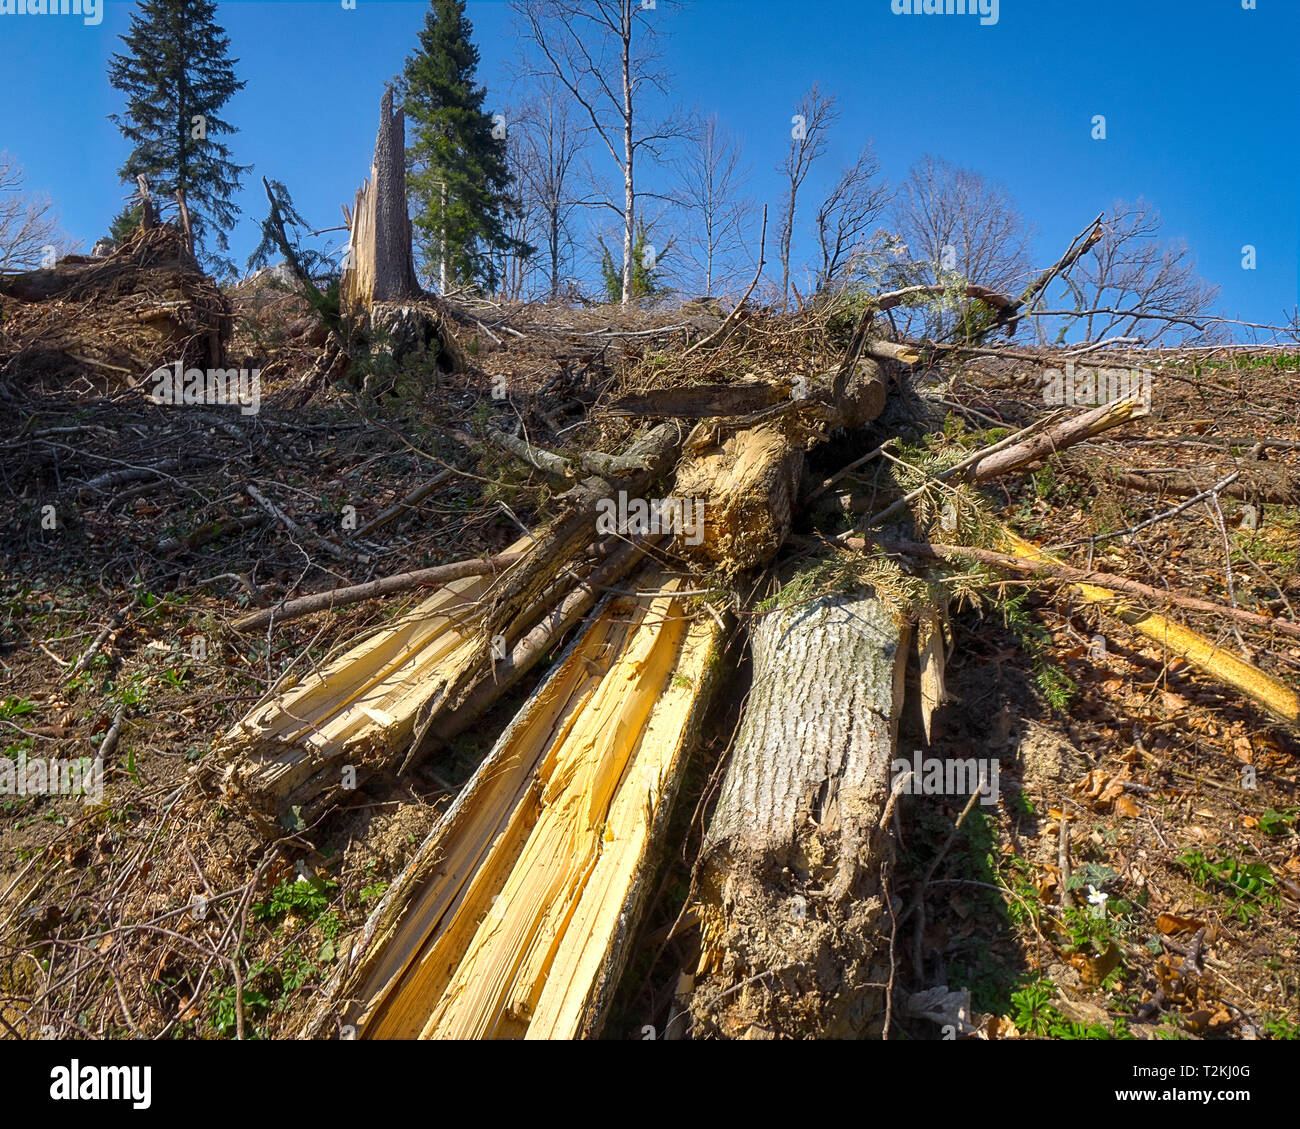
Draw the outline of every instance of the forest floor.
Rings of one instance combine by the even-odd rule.
[[[288,673],[301,673],[428,593],[368,602],[240,636],[230,622],[280,598],[499,551],[545,518],[554,488],[508,454],[476,441],[489,421],[508,422],[554,450],[617,446],[632,424],[598,417],[610,396],[680,371],[682,344],[719,324],[710,306],[611,315],[604,308],[462,306],[456,324],[474,371],[459,375],[407,372],[374,401],[300,388],[315,349],[304,305],[294,296],[253,286],[233,295],[238,328],[229,355],[263,365],[261,409],[155,406],[141,390],[89,376],[78,382],[18,378],[0,420],[0,483],[12,514],[0,551],[0,757],[86,758],[116,729],[100,803],[49,795],[0,795],[0,1031],[9,1036],[280,1037],[293,1034],[339,953],[545,670],[537,670],[445,754],[398,777],[378,775],[317,823],[290,818],[272,833],[223,799],[203,770],[212,744]],[[954,609],[947,692],[926,756],[998,758],[1001,794],[960,822],[963,797],[909,796],[898,808],[900,855],[890,883],[901,904],[921,903],[895,937],[899,998],[937,986],[967,990],[981,1038],[1295,1038],[1300,1032],[1300,746],[1295,732],[1052,583],[1005,581],[978,606]],[[1126,534],[1184,499],[1120,486],[1116,476],[1191,472],[1215,483],[1248,460],[1281,477],[1300,473],[1300,354],[1164,351],[1143,359],[1154,378],[1151,415],[986,490],[993,511],[1025,538],[1060,550],[1070,562],[1300,622],[1300,521],[1295,504],[1257,507],[1223,494]],[[606,1035],[639,1038],[645,1025],[663,1030],[690,941],[674,930],[734,719],[721,705],[694,758],[651,906],[636,942]],[[906,440],[918,449],[977,448],[1046,413],[1039,373],[1057,355],[1008,345],[1015,355],[957,357],[911,375],[931,414]],[[1175,610],[1172,615],[1292,686],[1300,679],[1300,645],[1279,635]],[[753,315],[740,365],[699,379],[781,375],[805,362],[785,347],[798,321]],[[811,479],[830,474],[889,436],[881,424],[828,442],[810,455]],[[350,532],[448,466],[451,481],[364,539]],[[853,484],[861,497],[898,493],[880,460]],[[894,1037],[944,1038],[943,1024],[900,1013]],[[747,674],[743,638],[735,639],[733,684],[719,701],[740,702]],[[918,717],[907,716],[899,751],[923,748]],[[249,485],[292,519],[293,530],[258,506]],[[95,485],[97,476],[144,467],[153,472]],[[843,528],[843,514],[819,512],[821,529]],[[1064,826],[1071,874],[1059,868]]]

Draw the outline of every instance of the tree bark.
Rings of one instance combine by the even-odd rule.
[[[881,893],[881,869],[889,845],[881,822],[889,795],[909,631],[899,615],[876,595],[836,595],[778,610],[761,618],[752,635],[754,676],[743,719],[701,855],[701,954],[690,1008],[696,1035],[735,1038],[858,1037],[875,1032],[884,1013],[884,984],[889,977],[887,909]]]
[[[420,297],[421,291],[414,269],[411,226],[407,210],[404,111],[393,109],[392,90],[386,90],[381,105],[380,123],[370,177],[358,190],[353,214],[349,266],[345,269],[340,287],[342,310],[349,317],[368,311],[375,302],[399,302]]]

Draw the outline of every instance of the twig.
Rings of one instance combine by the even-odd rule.
[[[127,606],[114,615],[110,621],[100,632],[89,647],[73,665],[66,677],[70,679],[82,671],[99,650],[104,642],[112,632],[118,628],[129,614],[139,604],[140,598],[137,594]]]
[[[497,573],[519,560],[524,553],[503,553],[489,558],[460,561],[388,577],[365,583],[301,597],[261,611],[237,621],[232,626],[234,630],[244,632],[260,628],[271,622],[285,623],[319,611],[332,609],[424,586],[442,584],[464,577]]]

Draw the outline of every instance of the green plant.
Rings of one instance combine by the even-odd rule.
[[[13,697],[9,697],[0,703],[0,719],[10,720],[32,712],[37,708],[37,704],[29,699]]]
[[[1259,911],[1260,906],[1276,906],[1281,902],[1274,890],[1276,881],[1269,866],[1264,862],[1243,863],[1229,855],[1221,855],[1216,859],[1210,859],[1199,849],[1185,851],[1178,859],[1189,871],[1194,882],[1203,888],[1219,887],[1232,897],[1227,911],[1244,924]]]
[[[1050,980],[1040,979],[1013,993],[1011,997],[1012,1017],[1018,1030],[1045,1037],[1049,1032],[1053,1023],[1060,1023],[1064,1019],[1052,1004],[1053,986]]]
[[[378,899],[384,894],[388,887],[388,883],[384,881],[377,881],[363,886],[359,891],[359,897],[364,902]]]
[[[256,903],[253,908],[254,919],[264,921],[276,921],[288,913],[312,923],[322,914],[328,906],[331,892],[337,888],[337,882],[315,877],[311,878],[284,879],[274,888],[268,901]]]
[[[1032,617],[1026,605],[1028,593],[1022,592],[1015,595],[1003,597],[998,602],[1006,627],[1016,634],[1028,656],[1036,684],[1049,704],[1059,711],[1067,711],[1078,688],[1077,684],[1065,671],[1050,660],[1051,634]]]
[[[1297,813],[1293,811],[1288,813],[1282,813],[1270,808],[1261,815],[1258,821],[1259,829],[1266,835],[1280,835],[1284,833],[1295,824]]]

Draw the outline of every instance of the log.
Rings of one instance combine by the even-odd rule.
[[[889,979],[887,908],[882,897],[880,871],[889,849],[883,826],[901,706],[909,629],[900,615],[876,594],[837,594],[762,616],[752,634],[753,685],[701,854],[701,950],[690,1007],[696,1038],[860,1037],[878,1032],[885,1009],[884,983]]]
[[[265,817],[282,818],[296,807],[304,818],[321,814],[377,770],[409,767],[460,732],[541,660],[594,604],[602,587],[616,584],[633,567],[648,541],[640,538],[626,553],[602,545],[596,556],[607,558],[586,581],[572,568],[596,537],[597,504],[620,487],[634,494],[664,470],[680,446],[681,428],[665,423],[631,446],[626,464],[644,468],[623,479],[608,480],[592,475],[561,497],[561,516],[544,530],[511,546],[504,555],[514,560],[503,575],[494,578],[469,561],[478,574],[452,580],[396,623],[353,647],[323,669],[258,704],[218,741],[222,792]],[[318,611],[339,596],[327,593],[307,598]],[[260,625],[277,615],[270,609],[247,618]],[[365,599],[374,594],[372,585],[363,585]]]
[[[1128,594],[1150,602],[1167,604],[1236,621],[1258,629],[1277,631],[1292,638],[1300,639],[1300,624],[1236,607],[1219,604],[1171,589],[1158,589],[1127,578],[1094,570],[1085,570],[1058,563],[1053,556],[1038,560],[975,548],[937,543],[897,542],[878,542],[877,547],[886,551],[931,558],[964,557],[1012,571],[1049,576],[1079,584],[1086,584]]]
[[[838,374],[827,374],[810,383],[803,396],[769,410],[781,415],[756,414],[749,426],[738,426],[725,438],[717,438],[720,428],[699,424],[685,445],[690,454],[679,465],[674,494],[679,498],[700,500],[703,505],[703,536],[699,546],[678,546],[681,552],[703,565],[732,575],[770,562],[789,532],[802,474],[804,450],[830,429],[859,427],[877,418],[884,409],[889,385],[888,373],[876,360],[862,359],[847,372],[837,395]]]
[[[1300,506],[1300,477],[1288,468],[1279,464],[1241,463],[1239,480],[1220,488],[1215,493],[1256,504],[1264,503]],[[1166,496],[1193,497],[1215,487],[1212,478],[1197,474],[1157,474],[1119,473],[1110,475],[1111,481],[1127,489]]]
[[[1136,607],[1120,598],[1111,589],[1085,583],[1073,584],[1073,591],[1087,602],[1097,604],[1173,654],[1184,659],[1214,679],[1231,687],[1255,701],[1284,721],[1293,725],[1300,723],[1300,694],[1247,662],[1215,645],[1199,634],[1158,614]],[[1034,545],[1008,530],[1003,530],[1002,540],[1011,552],[1032,561],[1063,565],[1060,558]]]
[[[669,593],[647,602],[612,597],[503,734],[494,749],[386,894],[352,945],[305,1026],[306,1037],[325,1037],[349,1027],[361,1038],[574,1038],[598,1034],[655,870],[656,853],[688,749],[708,699],[721,631],[709,616],[694,620],[672,590],[684,586],[655,572],[644,578],[645,585]]]
[[[215,744],[222,792],[262,815],[279,819],[297,806],[305,817],[323,812],[344,791],[360,783],[377,768],[400,755],[414,731],[417,713],[437,689],[472,661],[474,612],[492,580],[487,575],[474,575],[451,581],[398,621],[350,649],[322,669],[259,703]],[[510,550],[517,553],[526,546],[521,541]]]

